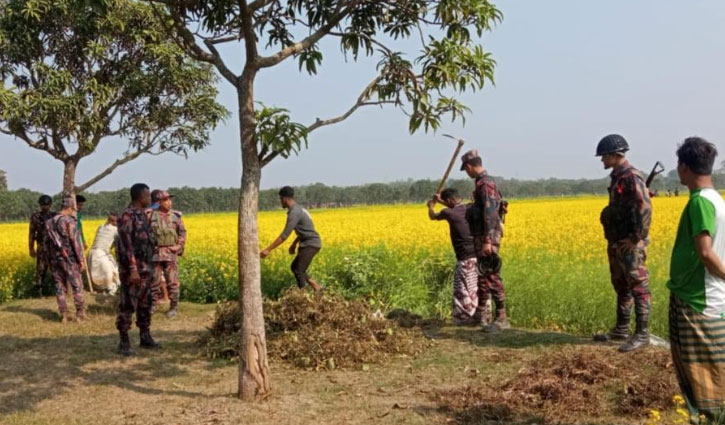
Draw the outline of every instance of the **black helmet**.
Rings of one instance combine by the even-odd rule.
[[[596,156],[601,156],[606,154],[615,153],[623,153],[629,150],[629,146],[627,142],[621,135],[615,134],[610,134],[601,139],[597,147]]]
[[[480,277],[487,277],[493,274],[500,272],[502,264],[501,258],[495,253],[486,256],[479,260],[477,266],[477,271]]]
[[[52,198],[48,195],[43,195],[39,197],[38,202],[39,205],[44,206],[51,205],[52,203]]]

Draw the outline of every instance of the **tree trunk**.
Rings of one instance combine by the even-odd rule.
[[[261,177],[261,165],[258,157],[257,144],[254,136],[255,120],[253,97],[253,88],[256,71],[246,68],[237,87],[241,136],[242,174],[238,220],[238,253],[240,290],[239,300],[242,317],[238,386],[238,394],[241,399],[249,401],[265,396],[271,391],[269,366],[267,359],[266,341],[263,312],[258,226],[257,218],[259,189]]]
[[[78,160],[74,158],[67,158],[64,162],[63,186],[62,195],[63,197],[68,196],[72,196],[75,200],[75,177]]]

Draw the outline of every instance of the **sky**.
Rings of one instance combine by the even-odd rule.
[[[725,138],[725,77],[725,3],[720,0],[677,1],[673,0],[570,0],[528,1],[501,0],[496,3],[505,16],[503,22],[482,37],[481,44],[497,61],[495,84],[460,98],[472,109],[465,126],[447,121],[439,132],[409,134],[407,117],[399,110],[374,108],[360,110],[342,123],[311,133],[308,148],[295,158],[276,160],[263,170],[262,188],[318,183],[344,185],[442,177],[456,144],[441,136],[446,132],[466,139],[466,148],[478,148],[490,174],[521,179],[556,178],[599,178],[608,175],[593,153],[600,138],[609,133],[622,133],[631,145],[630,161],[647,172],[658,159],[670,170],[675,164],[674,150],[686,136],[702,135],[723,150]],[[254,94],[259,102],[289,109],[293,120],[306,124],[343,113],[353,104],[362,89],[375,75],[375,60],[345,61],[334,41],[321,44],[325,60],[317,75],[300,74],[294,60],[259,74]],[[191,154],[188,159],[171,154],[140,158],[122,167],[92,187],[91,191],[120,189],[141,180],[153,187],[238,187],[242,176],[236,96],[228,82],[219,81],[219,99],[233,115],[212,133],[212,144],[205,151]],[[9,187],[57,193],[62,187],[62,164],[46,153],[33,150],[19,140],[0,135],[0,168],[8,173]],[[99,173],[124,152],[124,141],[109,140],[92,156],[81,161],[78,168],[77,185]],[[411,59],[417,54],[415,43],[403,46]],[[234,57],[241,51],[227,49],[225,57]]]

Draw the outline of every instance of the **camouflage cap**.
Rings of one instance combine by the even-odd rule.
[[[479,153],[477,149],[473,149],[465,153],[464,154],[461,158],[462,163],[461,166],[460,170],[462,171],[465,169],[465,165],[471,160],[475,158],[480,158]]]
[[[150,195],[151,197],[151,201],[154,202],[158,202],[159,200],[159,193],[163,192],[162,191],[158,189],[156,189],[152,191]]]
[[[65,209],[76,206],[75,205],[75,198],[72,196],[66,195],[62,197],[60,208]]]
[[[167,199],[175,197],[167,192],[168,191],[162,190],[158,190],[157,197],[156,201],[161,201]]]

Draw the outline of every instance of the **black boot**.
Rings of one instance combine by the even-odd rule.
[[[629,337],[629,332],[630,314],[622,311],[618,309],[617,314],[617,323],[609,332],[601,334],[596,334],[593,336],[593,340],[599,342],[626,341]]]
[[[619,347],[619,352],[628,352],[649,346],[650,342],[650,338],[648,328],[649,316],[644,316],[640,317],[637,317],[636,329],[635,333],[628,342]]]
[[[161,345],[155,341],[150,334],[150,330],[147,329],[140,332],[140,347],[148,349],[160,349]]]
[[[131,347],[129,336],[127,332],[121,332],[120,334],[119,353],[123,356],[132,356],[136,354],[136,353]]]

